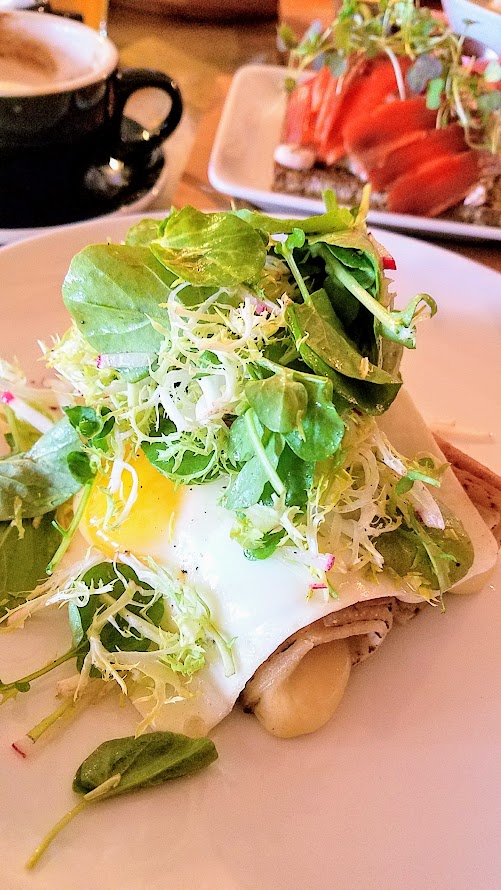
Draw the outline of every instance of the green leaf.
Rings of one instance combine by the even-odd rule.
[[[67,458],[68,467],[72,475],[80,485],[84,485],[93,479],[95,475],[95,471],[92,465],[89,457],[86,453],[79,451],[74,451],[69,454]]]
[[[297,506],[302,508],[306,506],[313,482],[316,462],[302,459],[286,444],[281,454],[277,468],[278,474],[284,483],[286,490],[286,496],[285,500],[287,506]]]
[[[347,232],[334,233],[315,237],[310,239],[310,248],[313,256],[320,256],[325,260],[327,274],[332,276],[333,272],[330,263],[332,256],[349,269],[359,284],[368,290],[373,296],[377,296],[380,286],[380,261],[376,250],[366,234],[358,229],[353,229]]]
[[[192,739],[186,736],[169,732],[153,732],[139,737],[128,737],[115,739],[102,743],[79,767],[73,781],[73,789],[77,794],[84,795],[83,799],[50,830],[27,862],[27,868],[33,868],[54,838],[75,816],[92,803],[125,793],[163,783],[168,780],[192,774],[208,766],[218,758],[217,750],[209,738]],[[96,796],[91,796],[95,790]]]
[[[298,428],[305,413],[308,399],[307,392],[303,384],[290,378],[284,374],[275,374],[270,377],[262,380],[249,381],[245,388],[245,393],[248,400],[262,424],[270,430],[280,433],[287,433]]]
[[[384,370],[374,365],[360,353],[347,336],[340,321],[336,315],[325,290],[321,289],[310,295],[310,303],[289,306],[287,312],[287,320],[296,340],[296,345],[302,355],[300,341],[306,336],[306,345],[313,351],[331,368],[344,376],[371,383],[380,384],[396,383],[400,381]]]
[[[144,593],[136,591],[133,600],[127,605],[127,609],[137,615],[150,603],[152,588],[147,584],[139,580],[135,572],[125,564],[109,562],[102,562],[88,570],[81,579],[85,586],[94,591],[89,597],[86,605],[80,606],[73,601],[69,603],[69,619],[74,645],[80,644],[85,638],[97,611],[105,607],[99,597],[99,588],[113,583],[113,591],[107,595],[116,600],[124,593],[125,587],[124,581],[133,581]],[[100,634],[101,642],[107,651],[147,651],[150,647],[150,640],[141,636],[138,632],[129,633],[125,621],[118,614],[115,618],[116,628],[110,623],[106,623]],[[158,627],[164,613],[164,603],[159,597],[149,608],[145,609],[145,614],[149,621]],[[80,652],[77,667],[80,669],[88,647]],[[125,636],[120,630],[127,631]]]
[[[90,438],[102,430],[103,422],[96,412],[94,408],[86,406],[77,406],[73,407],[67,407],[63,409],[73,428],[77,430],[84,438]]]
[[[254,456],[254,450],[245,419],[245,415],[243,414],[235,419],[232,424],[230,430],[228,453],[229,458],[235,465],[249,460]],[[263,429],[258,427],[259,435],[262,437],[263,433]],[[255,424],[258,426],[259,419]]]
[[[270,475],[265,464],[260,456],[254,454],[244,465],[238,474],[231,481],[225,496],[225,505],[228,509],[239,510],[252,506],[260,501],[265,485],[270,481]],[[272,433],[269,440],[263,448],[268,466],[276,470],[284,445],[283,437]]]
[[[158,441],[143,442],[141,447],[149,462],[168,478],[181,484],[202,483],[209,481],[219,473],[219,467],[213,452],[206,453],[198,447],[197,442],[187,434],[178,445],[177,453],[173,455],[167,451],[166,445],[160,437]],[[169,419],[163,418],[156,430],[150,431],[150,435],[165,435],[174,430],[175,426]]]
[[[67,459],[69,454],[81,450],[81,440],[67,418],[63,418],[48,431],[41,436],[29,451],[22,455],[12,455],[0,461],[0,521],[13,519],[16,515],[16,504],[21,500],[20,514],[24,519],[39,516],[51,511],[74,495],[82,487],[69,470]]]
[[[316,234],[329,233],[333,231],[340,231],[353,226],[353,218],[349,210],[345,208],[339,208],[336,201],[328,212],[300,220],[296,219],[285,219],[274,217],[255,211],[244,209],[236,211],[236,215],[253,227],[271,235],[277,233],[292,233],[294,229],[300,228],[305,234]]]
[[[374,541],[374,545],[384,558],[385,567],[391,569],[401,578],[410,573],[419,573],[428,587],[444,592],[466,575],[473,562],[474,552],[470,539],[460,521],[441,503],[440,507],[445,523],[445,530],[425,527],[415,516],[411,521],[411,526],[403,524],[395,530],[379,535]]]
[[[445,83],[444,77],[436,77],[429,81],[426,96],[426,105],[429,110],[438,110],[440,106]]]
[[[286,435],[286,440],[289,446],[296,455],[304,461],[319,461],[328,458],[340,447],[344,433],[344,424],[332,401],[332,384],[330,380],[318,378],[317,381],[310,379],[303,381],[308,393],[308,407],[302,422],[302,434],[298,431],[294,431]],[[311,375],[302,375],[307,378]]]
[[[73,784],[73,790],[80,794],[86,794],[95,789],[114,776],[119,775],[121,780],[115,787],[106,792],[104,796],[108,798],[130,791],[159,784],[165,781],[194,773],[208,766],[217,759],[217,751],[212,741],[207,738],[192,739],[186,736],[169,732],[153,732],[136,738],[130,737],[115,739],[102,743],[78,768]]]
[[[23,522],[24,535],[20,538],[18,529],[9,522],[0,522],[0,618],[8,610],[20,605],[37,585],[46,579],[45,567],[54,554],[60,542],[60,533],[53,525],[55,513],[48,513],[34,523],[28,519]]]
[[[158,260],[180,278],[194,285],[235,286],[241,283],[255,280],[262,272],[266,258],[266,247],[260,235],[234,213],[226,212],[207,214],[188,206],[174,212],[161,224],[161,237],[150,246]]]
[[[277,532],[265,534],[261,540],[254,547],[248,548],[244,548],[244,556],[251,561],[263,560],[268,558],[275,552],[280,541],[285,535],[284,529]]]
[[[167,313],[159,304],[166,302],[175,276],[156,260],[149,248],[142,246],[104,244],[89,246],[76,255],[72,261],[63,285],[63,300],[84,338],[100,353],[157,352],[164,337],[153,327],[152,322],[157,322],[165,328],[167,324]]]
[[[149,218],[144,218],[130,228],[127,232],[125,239],[125,244],[131,246],[149,246],[154,239],[158,238],[159,232],[160,220]]]

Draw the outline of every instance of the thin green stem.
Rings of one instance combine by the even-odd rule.
[[[92,489],[93,481],[92,479],[84,486],[77,509],[68,528],[65,532],[62,540],[52,559],[47,566],[46,571],[47,575],[51,575],[67,550],[76,531],[79,525],[86,507]]]
[[[389,328],[397,332],[398,325],[389,312],[357,282],[353,275],[347,271],[345,267],[332,255],[328,260],[329,269],[337,278],[378,320],[385,328]]]
[[[2,695],[2,703],[6,697],[10,697],[18,691],[26,691],[21,688],[25,686],[27,692],[31,682],[39,678],[77,655],[82,650],[82,643],[71,649],[63,655],[39,669],[19,679],[5,684],[0,682],[0,695]]]
[[[63,816],[47,834],[26,863],[26,869],[33,869],[43,854],[54,839],[68,824],[68,823],[86,807],[91,803],[84,798],[71,810]]]
[[[293,251],[284,244],[282,247],[283,254],[290,268],[305,303],[308,304],[311,302],[309,293],[293,256]]]
[[[286,490],[284,484],[273,467],[266,453],[256,428],[255,421],[255,417],[253,409],[249,408],[244,415],[246,427],[254,449],[255,454],[262,466],[268,479],[278,496],[282,496]]]
[[[70,710],[76,711],[77,705],[72,696],[64,701],[61,705],[50,714],[42,720],[26,734],[34,743],[52,726],[60,719],[67,714]]]

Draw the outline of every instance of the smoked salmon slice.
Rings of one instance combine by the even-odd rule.
[[[311,117],[311,105],[312,91],[310,85],[310,80],[297,85],[292,91],[288,100],[288,108],[284,128],[283,138],[286,143],[295,145],[306,144],[308,139]]]
[[[355,161],[362,170],[367,173],[371,170],[382,165],[385,156],[391,151],[420,137],[420,131],[433,129],[436,121],[436,112],[427,108],[425,98],[419,97],[414,99],[399,100],[382,104],[368,114],[349,122],[344,131],[344,139],[346,151]]]
[[[381,190],[401,176],[431,160],[435,160],[445,155],[454,155],[463,151],[467,151],[468,147],[465,141],[463,128],[457,124],[452,124],[442,129],[436,129],[429,131],[419,131],[420,135],[411,142],[401,146],[386,154],[381,165],[370,171],[369,180],[375,190]]]
[[[362,70],[352,71],[348,82],[344,83],[339,101],[326,112],[321,123],[317,123],[315,132],[320,158],[331,164],[345,153],[344,132],[346,125],[361,115],[365,116],[374,108],[398,91],[397,79],[394,66],[388,58],[380,58],[365,64]],[[398,64],[403,78],[412,63],[409,59],[400,58]]]
[[[434,217],[463,200],[471,187],[478,181],[479,173],[478,155],[471,150],[452,156],[444,156],[426,163],[398,178],[389,189],[387,208],[392,212]]]

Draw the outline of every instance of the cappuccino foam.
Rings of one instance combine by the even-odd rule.
[[[62,44],[44,42],[32,34],[24,33],[9,21],[9,15],[0,16],[0,95],[7,96],[36,94],[45,89],[52,91],[57,84],[83,78],[94,70],[92,64],[84,59],[78,52],[71,53]],[[40,15],[35,12],[29,15]]]

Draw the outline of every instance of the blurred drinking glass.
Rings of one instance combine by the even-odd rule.
[[[55,13],[66,14],[80,18],[85,24],[93,28],[103,35],[106,35],[107,29],[108,0],[49,0],[50,11]]]
[[[64,15],[78,20],[98,31],[101,35],[106,36],[107,28],[108,0],[0,0],[0,12],[12,9],[27,9]]]

